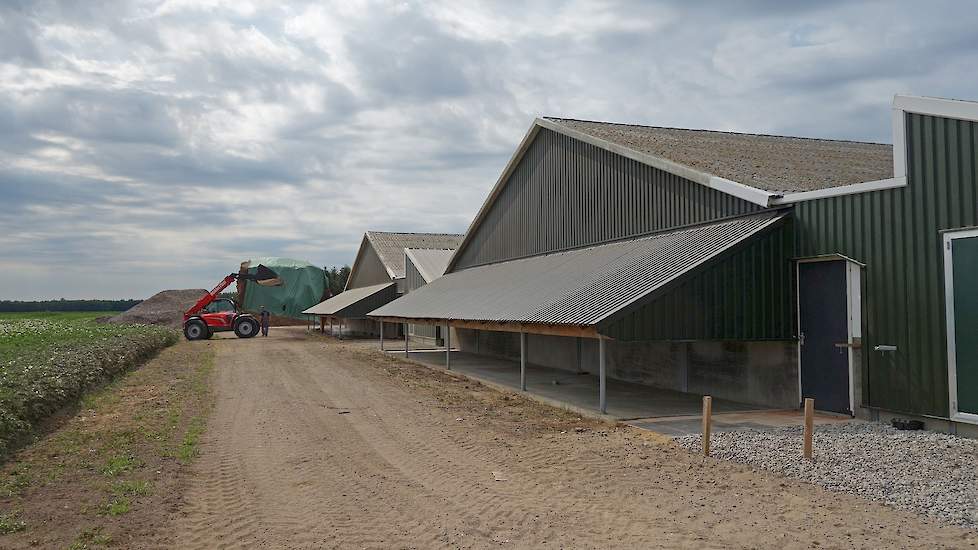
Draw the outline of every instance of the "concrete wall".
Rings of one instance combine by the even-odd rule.
[[[344,335],[359,337],[366,337],[379,338],[379,324],[376,320],[370,319],[349,319],[344,321]],[[394,339],[403,338],[403,331],[400,323],[384,323],[384,339]],[[339,321],[337,320],[333,324],[338,332]],[[326,330],[329,331],[329,324],[327,320]]]
[[[732,342],[706,341],[684,342],[627,342],[609,341],[607,345],[607,360],[608,376],[612,378],[691,393],[704,394],[745,403],[782,408],[798,408],[799,402],[797,349],[794,341],[754,341]],[[530,364],[576,372],[580,369],[596,375],[598,368],[598,341],[593,339],[564,337],[530,334],[527,338],[527,355]],[[458,343],[462,351],[519,360],[519,334],[458,329]]]

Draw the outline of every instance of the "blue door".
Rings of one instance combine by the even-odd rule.
[[[846,260],[806,262],[799,264],[799,330],[801,365],[801,389],[803,398],[815,398],[815,408],[819,410],[851,414],[849,368]]]

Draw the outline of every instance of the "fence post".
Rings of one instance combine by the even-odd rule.
[[[702,438],[703,452],[704,456],[710,456],[711,425],[712,407],[712,396],[703,396],[702,415]]]
[[[813,455],[813,428],[814,398],[805,398],[804,403],[804,436],[803,453],[805,459],[811,460]]]

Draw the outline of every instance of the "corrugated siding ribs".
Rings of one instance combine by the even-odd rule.
[[[303,311],[304,314],[325,315],[332,315],[351,318],[356,317],[363,317],[373,310],[393,300],[396,296],[396,285],[392,283],[383,283],[381,284],[347,290]]]
[[[908,144],[908,185],[902,188],[802,202],[795,207],[797,252],[803,256],[831,253],[842,253],[866,264],[864,275],[864,398],[870,406],[947,417],[948,411],[946,332],[944,320],[943,268],[941,230],[978,225],[976,158],[978,131],[977,123],[909,113],[906,117]],[[882,354],[870,351],[878,344],[896,344],[898,353]]]
[[[456,265],[458,269],[628,238],[657,231],[758,211],[760,207],[754,204],[547,129],[542,129],[512,173],[507,184],[461,254]]]
[[[376,311],[371,315],[441,320],[464,320],[573,325],[585,326],[598,324],[706,261],[716,257],[729,247],[747,240],[783,219],[784,213],[769,212],[665,232],[646,237],[568,251],[476,267],[448,274]]]

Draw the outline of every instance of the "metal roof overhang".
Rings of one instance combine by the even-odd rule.
[[[475,267],[448,274],[369,313],[370,317],[399,322],[444,323],[463,328],[599,337],[602,325],[621,313],[639,305],[671,283],[783,220],[788,215],[783,211],[767,211],[758,214],[666,231],[639,238]]]
[[[385,303],[396,298],[396,284],[392,282],[351,289],[345,291],[303,311],[302,314],[333,316],[349,318],[365,317],[367,313],[379,306],[378,300],[387,300],[379,303]]]

